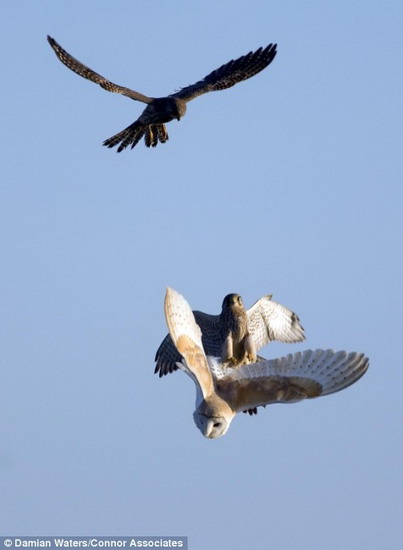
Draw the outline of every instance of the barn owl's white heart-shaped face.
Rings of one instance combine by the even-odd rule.
[[[226,433],[229,427],[232,418],[228,423],[227,419],[222,416],[216,417],[209,417],[196,411],[195,411],[194,415],[194,419],[197,426],[201,432],[204,436],[210,439],[218,438]]]
[[[210,439],[218,438],[226,433],[235,415],[235,413],[230,407],[227,402],[222,399],[216,394],[212,394],[200,403],[194,413],[194,420],[201,433],[206,437]]]

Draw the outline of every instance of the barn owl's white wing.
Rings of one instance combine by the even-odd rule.
[[[209,438],[216,438],[226,433],[232,420],[236,413],[231,409],[227,403],[216,394],[213,379],[202,344],[200,327],[196,323],[192,310],[184,297],[172,289],[168,288],[165,299],[165,315],[171,339],[184,360],[177,365],[192,378],[196,386],[196,409],[194,413],[194,419],[197,426],[204,435]]]
[[[215,359],[209,358],[210,368],[216,380],[217,393],[231,405],[236,412],[272,403],[292,403],[308,398],[316,397],[340,391],[357,381],[367,370],[370,361],[362,353],[327,350],[308,350],[271,360],[266,360],[236,368],[226,368]]]
[[[247,311],[249,332],[253,335],[254,342],[257,350],[259,350],[271,341],[275,340],[286,343],[299,342],[305,340],[304,331],[297,315],[292,311],[286,307],[272,300],[270,295],[261,298]]]
[[[171,338],[176,348],[185,361],[186,366],[183,370],[192,377],[195,382],[199,385],[201,392],[204,398],[213,391],[213,382],[211,374],[203,348],[202,344],[200,327],[196,324],[193,313],[188,303],[183,296],[171,288],[167,288],[164,307],[166,320]]]

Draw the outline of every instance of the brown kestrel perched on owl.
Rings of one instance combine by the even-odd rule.
[[[230,363],[236,366],[251,362],[255,362],[257,358],[256,349],[252,336],[249,332],[248,325],[248,317],[240,294],[229,294],[224,298],[222,306],[222,311],[220,315],[220,336],[223,342],[221,357],[223,363]]]
[[[234,367],[225,366],[217,357],[209,357],[204,347],[203,331],[196,320],[196,316],[185,299],[177,292],[168,288],[165,300],[165,316],[171,340],[180,358],[178,365],[194,382],[196,387],[196,408],[193,415],[196,425],[203,435],[210,439],[218,438],[226,433],[233,419],[238,412],[252,411],[256,412],[256,408],[278,403],[294,403],[307,399],[323,396],[340,391],[353,384],[365,374],[369,364],[368,358],[362,353],[318,349],[299,352],[279,358],[268,360],[259,358],[258,362]]]
[[[245,310],[241,296],[237,294],[228,294],[223,300],[221,314],[213,315],[198,311],[193,312],[195,319],[201,330],[202,334],[203,347],[207,356],[219,357],[223,363],[237,366],[256,361],[257,357],[257,351],[273,340],[287,343],[300,342],[305,339],[304,330],[297,315],[286,307],[272,300],[272,296],[268,295],[261,298],[249,309]],[[181,360],[181,356],[168,333],[157,351],[155,372],[161,377],[178,369],[177,365]]]
[[[64,50],[53,37],[47,36],[48,40],[60,61],[77,74],[98,84],[108,91],[122,94],[134,100],[146,103],[147,107],[136,121],[119,133],[104,141],[103,146],[112,147],[120,144],[116,152],[120,152],[130,145],[132,149],[144,136],[145,145],[155,147],[159,142],[164,143],[169,139],[165,124],[175,119],[179,120],[185,115],[187,103],[199,96],[208,92],[226,89],[257,74],[269,65],[273,60],[276,54],[276,44],[270,44],[265,48],[260,48],[226,64],[215,70],[201,80],[178,91],[168,96],[159,98],[149,97],[131,89],[114,84],[77,60]]]

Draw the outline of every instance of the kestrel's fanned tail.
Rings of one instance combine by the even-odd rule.
[[[120,143],[117,152],[119,153],[130,145],[132,149],[141,139],[144,135],[145,145],[148,147],[155,147],[159,142],[164,143],[169,139],[165,124],[151,125],[145,126],[137,121],[125,129],[104,141],[102,145],[112,148]]]
[[[112,148],[120,143],[120,144],[116,152],[120,152],[130,145],[133,148],[143,136],[146,129],[143,125],[136,121],[125,129],[104,141],[102,145]]]

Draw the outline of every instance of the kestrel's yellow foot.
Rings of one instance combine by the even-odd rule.
[[[246,360],[248,364],[255,363],[257,362],[257,355],[249,353],[247,353],[246,356]]]
[[[225,357],[223,358],[222,359],[222,364],[226,367],[233,367],[237,365],[238,364],[235,358],[236,357]]]

